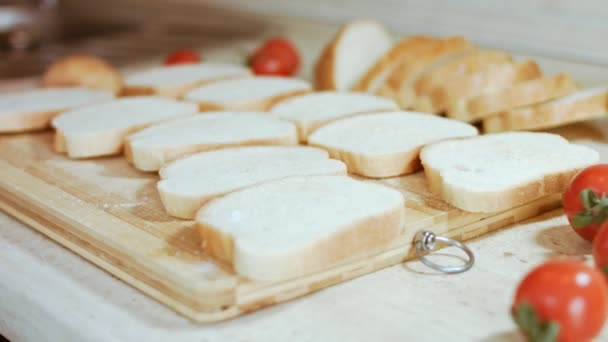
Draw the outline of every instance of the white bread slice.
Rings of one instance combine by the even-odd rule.
[[[22,132],[40,130],[50,127],[50,123],[52,118],[64,111],[94,103],[108,101],[114,98],[113,92],[77,87],[73,88],[54,88],[36,89],[20,92],[4,93],[0,94],[0,133],[5,133]]]
[[[300,142],[305,142],[307,138],[313,131],[330,122],[340,119],[370,112],[375,112],[393,110],[398,110],[399,108],[395,102],[389,99],[369,94],[350,92],[321,91],[294,97],[284,100],[273,106],[270,112],[275,117],[293,122],[297,127]]]
[[[327,150],[333,158],[339,159],[345,162],[350,173],[373,178],[391,177],[414,172],[420,168],[418,156],[420,148],[427,144],[449,138],[473,136],[478,133],[475,127],[465,123],[425,114],[401,111],[368,114],[336,121],[318,129],[308,138],[309,145],[323,148]]]
[[[459,107],[449,112],[449,116],[457,119],[471,122],[476,121],[496,113],[509,110],[515,108],[547,101],[558,97],[562,97],[579,90],[579,86],[568,74],[559,74],[552,77],[543,77],[516,83],[512,85],[493,92],[486,93],[469,98],[466,102],[466,106]]]
[[[130,74],[125,77],[124,84],[123,95],[129,96],[140,95],[157,95],[176,98],[194,87],[211,82],[226,79],[252,76],[249,68],[235,64],[205,62],[198,64],[186,64],[158,67]]]
[[[582,90],[567,96],[541,103],[525,107],[516,108],[512,110],[501,112],[483,119],[483,130],[488,133],[506,131],[546,129],[571,123],[605,116],[608,111],[608,88],[604,87],[596,87]]]
[[[402,108],[412,108],[415,102],[416,97],[415,82],[423,75],[429,72],[435,68],[463,55],[475,51],[476,47],[463,37],[457,36],[442,40],[438,40],[433,44],[427,44],[424,49],[414,56],[410,56],[401,60],[381,87],[376,91],[380,95],[395,98]]]
[[[248,78],[232,79],[209,83],[193,89],[183,96],[187,100],[199,103],[200,111],[215,110],[232,110],[265,111],[269,109],[276,103],[286,98],[310,92],[312,87],[308,82],[295,78],[262,76]]]
[[[165,163],[192,153],[234,146],[251,145],[294,145],[298,144],[296,126],[289,122],[270,117],[266,113],[244,112],[215,112],[191,116],[154,125],[129,136],[125,140],[125,158],[138,169],[145,171],[158,171]]]
[[[417,96],[425,95],[434,90],[437,86],[441,86],[448,80],[468,75],[480,69],[492,64],[501,64],[513,62],[512,56],[505,52],[500,50],[475,50],[470,53],[465,54],[457,58],[438,66],[421,77],[416,81],[415,86]]]
[[[440,194],[445,201],[463,210],[471,212],[497,212],[527,203],[541,197],[562,192],[576,173],[582,169],[599,161],[599,154],[594,150],[585,146],[572,144],[558,135],[545,133],[523,132],[510,132],[508,133],[492,134],[466,139],[445,141],[427,146],[422,149],[420,156],[430,188],[434,192]]]
[[[342,26],[336,35],[324,48],[314,68],[314,85],[317,90],[350,90],[361,77],[384,55],[390,50],[393,44],[393,40],[391,36],[381,23],[370,20],[353,20]]]
[[[134,132],[155,123],[197,113],[198,109],[196,104],[184,102],[166,98],[151,96],[141,96],[139,97],[128,97],[91,105],[65,112],[53,119],[52,125],[56,130],[54,145],[55,150],[59,152],[66,152],[70,158],[86,158],[119,154],[122,150],[124,138]]]
[[[493,92],[519,82],[537,78],[541,76],[540,68],[536,62],[531,60],[519,63],[512,63],[492,64],[478,70],[467,75],[446,80],[443,84],[438,86],[426,97],[419,97],[416,107],[419,111],[434,113],[439,113],[446,112],[448,117],[459,118],[458,114],[466,111],[466,104],[469,97],[488,92]]]
[[[196,220],[202,239],[204,253],[230,266],[240,275],[251,279],[266,280],[280,280],[317,272],[341,263],[362,258],[403,242],[404,212],[404,198],[398,191],[384,186],[355,180],[345,176],[315,176],[311,177],[296,177],[275,181],[232,193],[210,202],[197,213]]]
[[[375,63],[355,84],[352,88],[354,91],[363,92],[376,93],[380,87],[384,84],[386,80],[392,73],[395,68],[402,60],[415,57],[419,53],[430,45],[436,45],[437,39],[429,36],[417,35],[404,38],[396,44]]]
[[[229,148],[195,154],[171,163],[162,168],[160,172],[161,180],[157,185],[161,200],[166,210],[169,215],[185,219],[193,219],[197,211],[206,203],[215,198],[237,190],[270,181],[293,176],[324,175],[347,175],[346,166],[340,161],[328,158],[327,152],[315,148],[300,146],[253,146],[247,147]]]

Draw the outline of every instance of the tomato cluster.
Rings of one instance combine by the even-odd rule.
[[[574,231],[583,238],[593,243],[593,256],[596,267],[591,267],[580,261],[561,259],[549,261],[537,267],[528,273],[520,283],[516,291],[511,313],[519,327],[531,341],[589,342],[600,333],[608,316],[608,179],[608,164],[599,164],[584,169],[573,178],[563,195],[563,204],[566,215]]]
[[[249,56],[247,63],[255,75],[284,76],[293,76],[298,72],[300,65],[300,59],[298,51],[294,44],[286,38],[276,37],[267,40]],[[199,53],[191,49],[178,49],[167,55],[164,61],[165,65],[187,64],[200,63],[202,59]]]

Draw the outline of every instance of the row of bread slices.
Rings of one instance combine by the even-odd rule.
[[[562,190],[572,173],[598,160],[598,153],[588,148],[570,144],[559,136],[537,133],[506,133],[477,137],[477,130],[467,123],[419,113],[399,111],[395,103],[383,97],[351,92],[309,92],[308,86],[294,94],[292,87],[277,85],[299,80],[249,77],[208,83],[186,93],[183,100],[154,96],[136,96],[78,105],[51,119],[56,130],[55,149],[75,158],[93,157],[125,153],[126,158],[139,169],[161,173],[158,189],[163,204],[170,215],[196,220],[206,253],[231,265],[241,275],[256,279],[282,279],[321,270],[334,264],[380,251],[404,242],[404,225],[407,220],[403,196],[397,190],[348,177],[348,172],[373,178],[397,176],[417,171],[422,161],[431,189],[456,206],[469,211],[501,211]],[[217,96],[212,102],[226,108],[238,103],[240,110],[200,112],[211,101],[192,98],[191,93]],[[28,101],[13,101],[11,116],[27,115]],[[260,110],[259,103],[271,104],[267,113]],[[222,92],[203,92],[207,86]],[[34,102],[31,92],[22,94]],[[307,142],[310,146],[296,146]]]
[[[317,89],[330,90],[353,90],[378,94],[395,99],[402,108],[444,115],[458,120],[480,123],[486,133],[504,131],[542,129],[603,116],[608,110],[608,88],[602,87],[584,89],[567,74],[544,76],[534,60],[516,61],[505,51],[481,49],[459,35],[443,39],[422,35],[406,37],[395,43],[392,37],[380,23],[367,20],[355,20],[344,25],[333,39],[326,45],[317,62],[315,72],[315,84]]]

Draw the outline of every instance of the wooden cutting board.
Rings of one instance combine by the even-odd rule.
[[[272,283],[247,280],[221,268],[203,256],[199,250],[200,241],[192,222],[173,218],[165,214],[155,188],[158,176],[137,171],[119,157],[74,161],[51,151],[52,132],[33,134],[0,136],[0,208],[122,280],[195,321],[208,322],[223,320],[311,293],[321,289],[398,263],[413,257],[411,246],[413,237],[418,230],[425,229],[461,240],[467,240],[560,206],[559,196],[551,196],[508,211],[489,215],[467,213],[449,206],[430,193],[422,173],[396,178],[374,181],[400,190],[406,198],[407,224],[401,246],[317,273],[285,281]]]

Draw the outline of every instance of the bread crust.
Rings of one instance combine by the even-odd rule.
[[[456,77],[443,83],[443,85],[437,86],[428,96],[429,101],[423,103],[424,97],[419,98],[419,102],[416,107],[417,110],[435,113],[439,113],[446,112],[448,117],[458,118],[465,110],[467,98],[478,94],[496,89],[501,89],[505,87],[519,82],[534,79],[542,75],[538,64],[534,61],[530,60],[520,63],[513,63],[491,64],[483,68],[461,77]]]
[[[502,112],[482,119],[484,133],[492,133],[504,131],[531,130],[545,129],[585,120],[603,117],[608,110],[608,94],[604,92],[569,102],[547,102]]]
[[[353,87],[353,91],[370,92],[376,92],[374,85],[379,81],[383,84],[400,62],[400,61],[416,55],[416,54],[430,45],[437,44],[437,39],[430,36],[416,35],[403,39],[395,45],[383,56],[357,81]]]
[[[467,100],[466,110],[460,113],[456,112],[451,113],[451,117],[468,121],[476,121],[496,113],[509,110],[515,108],[543,102],[559,97],[565,96],[580,89],[580,87],[569,75],[562,73],[553,77],[545,78],[538,78],[527,81],[520,82],[495,92],[475,96]]]
[[[302,89],[276,95],[271,97],[250,101],[245,101],[230,103],[217,103],[200,101],[196,101],[199,106],[199,112],[209,111],[235,110],[237,111],[268,111],[277,103],[285,99],[295,96],[303,95],[311,92],[311,89]],[[188,101],[194,101],[196,100],[186,99]]]
[[[123,88],[119,96],[126,97],[131,96],[154,95],[170,98],[180,99],[188,92],[193,89],[204,85],[220,81],[249,77],[244,75],[242,76],[228,76],[209,79],[202,81],[179,85],[169,86],[156,86],[154,87],[150,86],[130,85],[126,84]]]
[[[345,25],[339,29],[339,30],[335,37],[329,41],[323,49],[314,67],[313,76],[313,84],[315,89],[320,91],[325,90],[333,90],[337,89],[334,67],[337,44],[348,27],[349,26]]]

